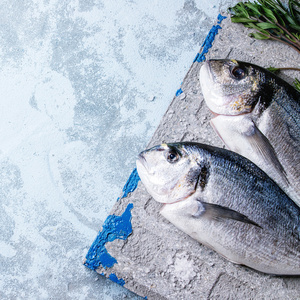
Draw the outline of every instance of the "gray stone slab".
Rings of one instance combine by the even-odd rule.
[[[132,216],[131,222],[133,230],[131,235],[125,240],[118,239],[105,245],[109,254],[118,261],[112,268],[104,268],[100,266],[96,271],[108,277],[112,273],[125,280],[125,287],[134,292],[149,299],[300,299],[300,277],[278,277],[260,273],[245,267],[233,264],[229,262],[210,249],[202,245],[179,230],[161,216],[159,212],[161,205],[152,199],[140,181],[137,189],[126,197],[119,200],[115,205],[111,213],[115,215],[122,215],[129,203],[133,203]],[[183,93],[174,98],[155,133],[149,143],[149,147],[162,142],[195,141],[222,147],[224,146],[211,127],[209,123],[211,116],[204,102],[197,75],[202,64],[194,61],[181,86]],[[249,30],[238,24],[232,24],[229,18],[222,22],[222,28],[216,38],[206,58],[231,58],[248,61],[263,66],[299,66],[300,59],[298,54],[293,50],[276,42],[254,40],[248,37]],[[295,74],[291,72],[283,75],[290,83]]]

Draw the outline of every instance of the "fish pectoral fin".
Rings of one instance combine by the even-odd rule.
[[[252,127],[251,133],[245,134],[250,144],[255,150],[258,155],[262,157],[265,162],[271,165],[273,165],[285,183],[288,185],[289,183],[286,172],[281,164],[273,147],[270,143],[266,136],[258,129],[256,125],[252,122],[253,126]]]
[[[198,211],[192,216],[196,218],[206,217],[218,220],[219,219],[230,219],[249,224],[262,228],[262,227],[255,222],[251,220],[246,216],[238,212],[227,207],[221,206],[222,205],[213,204],[197,200],[198,204]]]

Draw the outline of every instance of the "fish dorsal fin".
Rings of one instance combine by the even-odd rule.
[[[249,224],[256,226],[261,228],[261,226],[256,223],[248,218],[248,217],[238,212],[227,207],[221,206],[222,205],[213,204],[197,200],[198,205],[198,209],[196,213],[192,217],[197,218],[206,217],[218,220],[219,219],[230,219]]]

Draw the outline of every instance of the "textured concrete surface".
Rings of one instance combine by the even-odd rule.
[[[296,299],[300,299],[300,278],[273,276],[257,272],[248,268],[230,263],[208,248],[198,243],[166,221],[159,213],[161,205],[153,200],[140,181],[137,189],[131,194],[117,202],[110,214],[122,215],[129,203],[133,203],[132,216],[132,233],[125,241],[118,239],[106,244],[106,250],[119,262],[111,268],[104,268],[100,266],[97,271],[107,277],[112,273],[125,281],[125,287],[148,299]],[[204,102],[197,76],[202,63],[194,62],[184,80],[181,88],[183,93],[174,98],[150,142],[148,147],[163,142],[190,141],[196,141],[219,146],[224,146],[213,131],[209,123],[211,116]],[[222,22],[222,28],[206,58],[230,58],[249,61],[267,67],[299,66],[300,60],[299,55],[291,49],[276,42],[262,41],[255,41],[247,36],[249,31],[240,25],[232,23],[228,19]],[[287,72],[284,77],[290,81],[295,74]]]

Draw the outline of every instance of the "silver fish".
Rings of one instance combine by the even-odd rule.
[[[228,148],[250,159],[268,174],[296,203],[300,206],[300,94],[290,85],[272,73],[258,66],[234,60],[208,60],[200,69],[200,83],[206,103],[214,115],[211,121],[212,126]]]
[[[137,167],[138,173],[147,190],[155,200],[164,204],[160,212],[163,216],[177,227],[201,243],[211,248],[230,261],[239,264],[245,265],[259,271],[271,274],[290,275],[300,275],[300,209],[278,186],[268,175],[246,158],[228,150],[202,144],[183,142],[184,143],[163,144],[142,152],[137,159]]]

